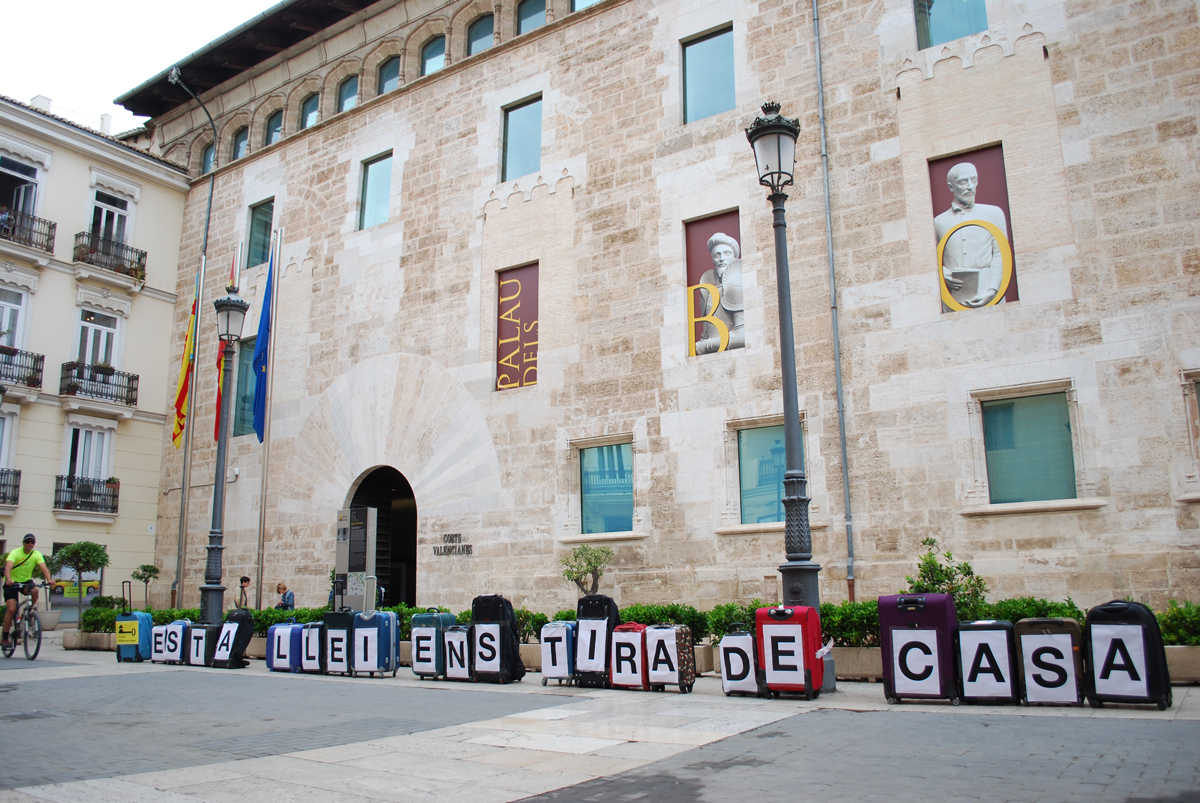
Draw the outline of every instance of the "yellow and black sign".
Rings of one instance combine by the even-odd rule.
[[[137,645],[139,640],[139,623],[135,620],[128,620],[115,622],[116,642],[119,645]]]

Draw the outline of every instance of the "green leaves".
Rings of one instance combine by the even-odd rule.
[[[987,588],[986,581],[975,574],[970,564],[964,561],[955,563],[951,552],[947,551],[938,556],[936,539],[928,537],[921,542],[929,550],[919,558],[917,578],[909,576],[905,579],[910,586],[901,593],[945,593],[953,596],[959,620],[965,620],[983,618]]]
[[[561,560],[564,578],[574,583],[583,594],[595,594],[599,586],[599,580],[614,556],[613,550],[607,547],[594,547],[587,545],[579,545]],[[584,584],[590,577],[590,586]]]

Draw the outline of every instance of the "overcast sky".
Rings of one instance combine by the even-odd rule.
[[[111,114],[113,134],[138,126],[143,120],[111,102],[220,36],[276,4],[280,0],[203,0],[194,3],[177,0],[115,0],[105,3],[92,0],[5,0],[0,15],[4,29],[3,44],[0,48],[0,94],[28,104],[36,94],[51,98],[51,112],[97,130],[103,113]]]

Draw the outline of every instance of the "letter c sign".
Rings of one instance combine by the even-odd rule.
[[[931,629],[917,629],[893,628],[891,632],[892,640],[892,662],[894,691],[899,694],[912,694],[937,696],[941,694],[941,680],[939,670],[937,632]]]

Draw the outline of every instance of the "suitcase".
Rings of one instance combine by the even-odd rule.
[[[190,628],[188,633],[187,664],[195,666],[212,666],[219,636],[223,625],[193,624]]]
[[[213,655],[212,666],[220,668],[242,668],[248,665],[248,661],[244,658],[244,653],[253,635],[253,616],[249,609],[234,609],[229,611],[221,628]]]
[[[966,703],[1019,703],[1021,695],[1021,676],[1018,670],[1014,630],[1011,622],[1003,620],[979,620],[958,623],[956,647],[960,697]]]
[[[1156,616],[1148,607],[1136,602],[1115,600],[1091,609],[1087,614],[1084,640],[1090,673],[1088,701],[1091,706],[1100,707],[1105,702],[1153,704],[1163,711],[1172,705],[1172,694],[1163,641]]]
[[[1081,705],[1084,698],[1086,677],[1081,650],[1082,630],[1078,622],[1069,618],[1026,618],[1015,623],[1014,630],[1022,676],[1023,702],[1032,705]]]
[[[445,660],[445,678],[450,680],[469,681],[473,680],[471,669],[473,658],[471,646],[473,640],[470,626],[456,625],[447,628],[444,632]]]
[[[906,697],[924,699],[950,699],[953,704],[959,703],[955,670],[954,645],[957,620],[953,599],[949,594],[928,593],[879,596],[878,600],[884,693],[888,702],[894,704]]]
[[[683,625],[654,625],[646,628],[645,637],[647,676],[652,690],[663,691],[666,685],[677,685],[681,693],[690,693],[695,684],[695,650],[690,627]]]
[[[718,644],[718,655],[723,691],[726,696],[739,695],[763,696],[767,693],[758,668],[756,636],[742,625],[742,629],[732,631],[723,636]]]
[[[368,674],[373,677],[377,672],[382,676],[389,671],[394,678],[398,670],[398,665],[396,652],[398,644],[398,620],[395,612],[377,611],[355,613],[353,625],[352,674]]]
[[[610,685],[614,688],[650,690],[650,685],[647,674],[645,625],[634,622],[617,625],[613,632],[610,660]]]
[[[518,625],[511,603],[501,595],[483,595],[475,598],[472,603],[472,675],[475,680],[502,683],[521,680],[526,672],[519,653]]]
[[[140,662],[151,659],[152,649],[152,637],[153,619],[149,612],[132,610],[132,581],[122,581],[122,609],[116,618],[115,630],[117,635],[117,643],[116,658],[117,662]]]
[[[183,619],[174,621],[168,624],[152,626],[151,661],[159,663],[169,663],[178,664],[185,663],[187,644],[187,635],[191,624],[189,620]]]
[[[301,671],[309,673],[325,673],[325,655],[324,651],[325,633],[323,621],[304,623],[302,630],[302,642]]]
[[[821,629],[818,610],[812,606],[781,606],[758,608],[755,615],[755,635],[759,651],[757,664],[769,693],[777,698],[781,692],[803,692],[809,701],[819,695],[824,679],[824,662],[815,655],[821,647]]]
[[[412,614],[411,623],[412,672],[420,678],[436,678],[445,675],[445,661],[444,630],[456,624],[455,614],[439,611],[435,608],[431,608],[425,613]]]
[[[303,649],[303,626],[293,621],[275,624],[268,627],[266,661],[268,670],[284,672],[300,672]]]
[[[573,682],[575,670],[576,621],[560,621],[547,622],[540,631],[542,685],[546,686],[549,679],[556,679],[561,686],[564,681],[569,685]]]
[[[352,636],[355,613],[350,611],[325,613],[323,617],[324,645],[324,671],[329,674],[338,674],[353,675],[352,651],[353,647]]]
[[[576,685],[589,688],[608,688],[610,681],[608,666],[608,658],[610,654],[612,632],[621,623],[618,606],[610,597],[599,594],[583,596],[577,603],[577,621],[575,666],[576,670]]]

